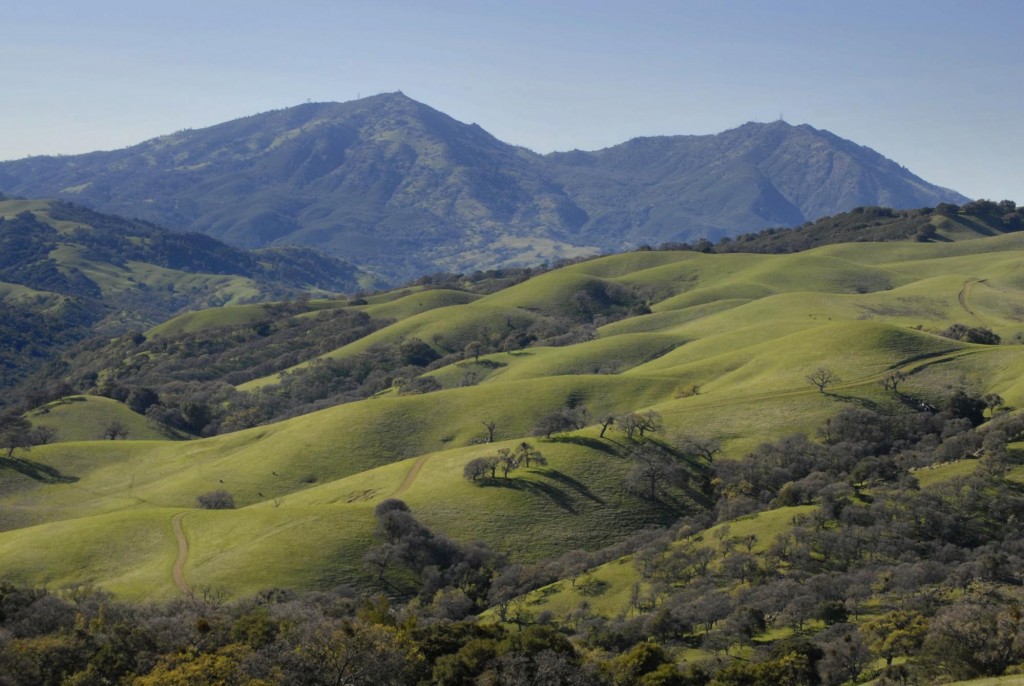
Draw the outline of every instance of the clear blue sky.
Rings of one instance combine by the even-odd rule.
[[[537,0],[467,1],[221,0],[158,2],[143,0],[42,0],[9,4],[3,11],[0,47],[0,159],[118,148],[183,128],[194,128],[308,101],[341,101],[395,89],[465,122],[476,122],[502,140],[540,151],[604,148],[641,135],[714,133],[751,121],[785,120],[823,128],[877,150],[931,181],[971,196],[1024,201],[1024,3],[1019,0],[848,0],[667,1]]]

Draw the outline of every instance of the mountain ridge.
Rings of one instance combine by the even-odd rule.
[[[309,103],[154,138],[124,149],[64,157],[35,157],[0,163],[0,189],[9,194],[69,199],[104,211],[145,219],[175,230],[200,232],[246,248],[294,243],[316,247],[399,280],[438,270],[454,271],[521,264],[630,248],[640,244],[729,236],[772,226],[791,226],[858,206],[879,205],[907,208],[967,200],[957,193],[931,185],[873,150],[806,125],[748,123],[715,135],[639,137],[598,151],[539,154],[501,141],[476,124],[466,124],[398,92],[342,103]]]

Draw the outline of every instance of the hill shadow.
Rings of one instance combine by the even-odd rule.
[[[483,487],[500,487],[529,492],[549,498],[559,507],[570,514],[579,514],[573,506],[571,500],[565,492],[555,486],[541,482],[528,481],[524,479],[489,477],[485,477],[479,481]]]
[[[44,464],[22,458],[6,457],[0,457],[0,468],[9,468],[19,472],[30,478],[43,483],[73,483],[78,481],[79,477],[64,474],[57,469]]]

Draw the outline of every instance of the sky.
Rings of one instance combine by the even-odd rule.
[[[397,0],[222,0],[155,2],[144,0],[41,0],[10,4],[3,11],[0,47],[0,160],[121,148],[164,134],[312,101],[343,101],[396,90],[467,123],[477,123],[501,140],[538,151],[605,148],[637,136],[716,133],[751,121],[805,123],[873,148],[929,181],[976,198],[1024,200],[1024,38],[1024,3],[1019,0],[650,0],[433,0],[429,2]]]

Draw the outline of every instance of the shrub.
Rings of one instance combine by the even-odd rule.
[[[216,510],[225,509],[234,509],[236,506],[232,495],[228,491],[221,489],[198,495],[197,500],[198,508]]]

